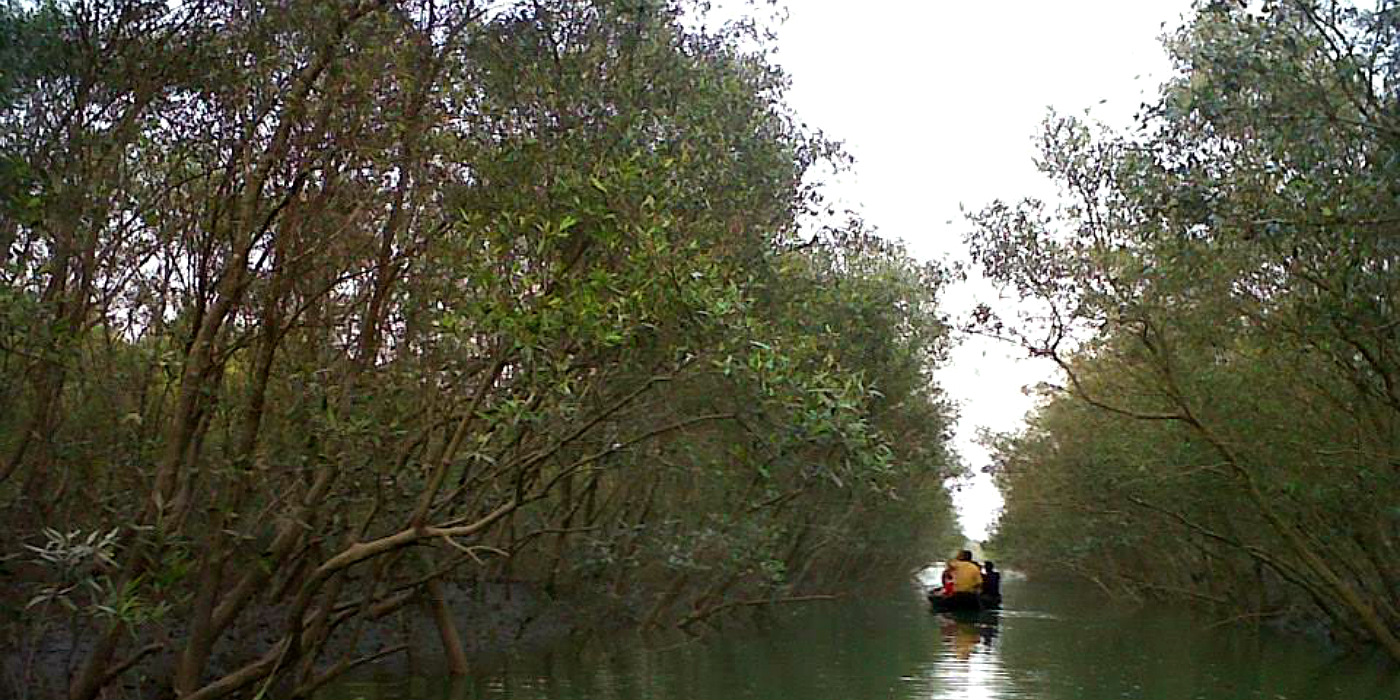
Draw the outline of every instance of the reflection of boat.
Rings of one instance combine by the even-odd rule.
[[[940,628],[947,647],[956,659],[967,660],[977,650],[979,642],[991,650],[999,630],[999,612],[995,609],[980,609],[976,610],[948,611],[938,614]]]
[[[944,616],[944,620],[940,625],[942,634],[953,656],[960,660],[966,660],[971,657],[982,638],[978,626],[969,622],[960,620],[955,616]]]

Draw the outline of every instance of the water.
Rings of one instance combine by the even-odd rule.
[[[472,678],[400,677],[369,672],[329,690],[321,700],[381,699],[450,700],[856,700],[913,699],[938,700],[1049,700],[1133,698],[1143,700],[1399,700],[1400,672],[1379,657],[1340,654],[1313,640],[1269,631],[1210,625],[1210,621],[1175,608],[1131,609],[1104,604],[1091,593],[1060,585],[1006,581],[1006,610],[967,618],[931,614],[916,592],[888,599],[809,604],[783,612],[769,629],[728,633],[703,642],[662,649],[650,648],[639,640],[615,640],[562,651],[514,656],[478,670]]]

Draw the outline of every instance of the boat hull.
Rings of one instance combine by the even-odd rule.
[[[1001,601],[999,597],[976,595],[971,594],[946,596],[930,593],[928,597],[933,612],[972,612],[997,609],[1000,607]]]

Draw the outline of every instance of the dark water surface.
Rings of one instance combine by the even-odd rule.
[[[879,600],[811,604],[785,611],[767,630],[734,632],[701,642],[659,650],[629,637],[561,651],[508,657],[478,670],[472,678],[455,680],[440,676],[398,677],[369,671],[330,690],[321,700],[379,699],[448,700],[881,700],[885,699],[1048,700],[1133,698],[1147,700],[1330,700],[1400,700],[1400,674],[1377,656],[1344,655],[1310,639],[1272,632],[1211,625],[1210,621],[1177,609],[1131,609],[1103,604],[1092,595],[1065,586],[1011,581],[1005,584],[1006,611],[963,619],[931,614],[916,592]]]

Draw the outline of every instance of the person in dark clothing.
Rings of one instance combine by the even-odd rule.
[[[1000,604],[1002,596],[1000,590],[1000,572],[995,569],[993,562],[987,560],[983,565],[981,595],[985,604],[989,604],[994,606]]]

